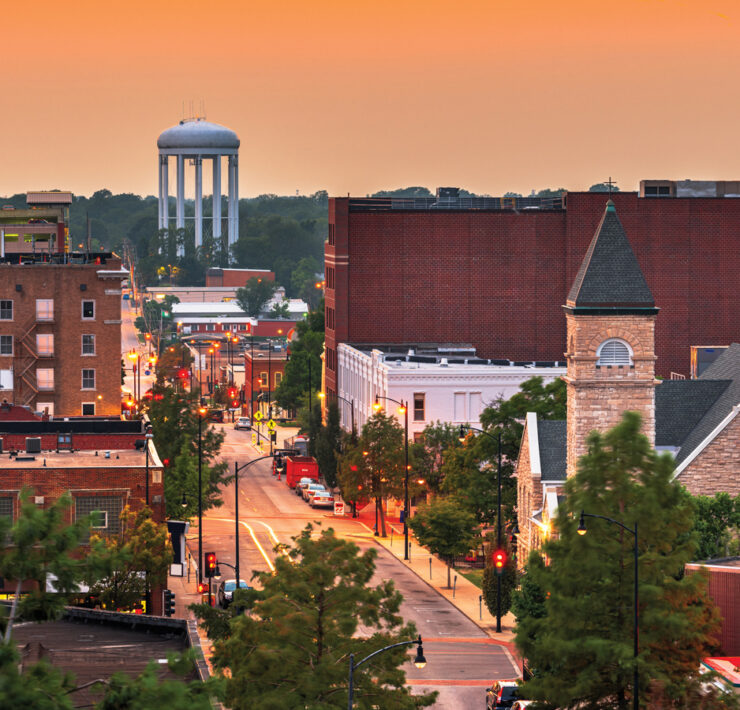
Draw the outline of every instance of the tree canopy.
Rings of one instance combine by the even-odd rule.
[[[250,590],[242,597],[249,613],[232,617],[227,635],[214,643],[213,665],[226,677],[225,704],[234,710],[301,710],[305,708],[344,709],[348,703],[348,655],[353,652],[357,661],[390,644],[412,640],[417,632],[412,624],[404,624],[399,614],[401,598],[390,579],[370,587],[375,567],[376,550],[370,549],[361,553],[355,544],[337,538],[332,528],[315,534],[311,526],[306,527],[287,554],[277,556],[275,574],[257,573],[260,590]],[[433,705],[436,693],[412,695],[406,686],[403,665],[408,659],[407,648],[401,647],[380,654],[354,672],[354,706],[363,710],[380,707],[401,710]],[[372,632],[369,637],[356,637],[360,623]]]

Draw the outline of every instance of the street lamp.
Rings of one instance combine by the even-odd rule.
[[[408,535],[409,527],[408,523],[409,517],[409,468],[408,445],[408,406],[403,401],[399,401],[389,397],[376,394],[373,408],[378,412],[381,408],[380,399],[382,399],[393,402],[399,405],[399,413],[404,414],[404,436],[405,466],[404,489],[404,560],[408,562],[409,556],[409,546]]]
[[[210,356],[210,373],[209,390],[209,394],[213,392],[213,381],[214,359],[214,353],[215,351],[213,347],[207,349]]]
[[[585,522],[586,517],[601,519],[605,520],[620,527],[634,536],[634,545],[633,549],[634,565],[634,580],[633,603],[634,607],[633,626],[633,706],[634,710],[638,710],[639,706],[639,678],[637,661],[639,649],[639,618],[638,595],[639,586],[638,579],[638,562],[639,558],[638,539],[638,524],[636,520],[633,529],[616,520],[602,515],[590,514],[581,511],[577,533],[582,536],[586,534],[587,530]]]
[[[354,671],[366,662],[377,655],[394,648],[415,644],[417,645],[417,652],[413,662],[416,667],[422,670],[426,665],[426,660],[423,653],[422,639],[420,634],[416,640],[401,642],[384,647],[372,653],[357,663],[354,663],[354,654],[350,654],[349,659],[348,710],[352,710],[353,705],[354,685]]]
[[[356,432],[355,429],[354,404],[354,399],[350,400],[336,393],[332,393],[332,396],[344,402],[350,406],[351,416],[351,429],[354,437]],[[318,397],[323,400],[327,396],[325,392],[318,392]]]
[[[150,499],[149,488],[149,446],[153,437],[151,424],[147,424],[145,431],[145,499],[146,505],[148,508]],[[146,613],[147,615],[151,614],[150,602],[150,595],[149,574],[147,570],[145,573],[145,599]]]
[[[280,455],[274,456],[272,454],[257,458],[240,465],[235,460],[234,465],[235,499],[235,570],[237,581],[237,585],[240,578],[239,527],[239,473],[257,462],[273,458],[275,458],[276,469],[281,472],[283,463]]]
[[[134,390],[134,399],[138,402],[140,398],[140,355],[133,348],[128,354],[129,359],[132,361],[132,365],[134,368],[134,375],[135,375],[133,384]],[[139,382],[138,391],[138,395],[137,392],[137,377]],[[136,364],[134,366],[133,364],[135,360]]]
[[[207,414],[207,408],[201,405],[198,409],[198,578],[199,584],[202,583],[202,424],[204,416]]]
[[[484,435],[497,442],[498,450],[497,479],[497,551],[502,551],[502,533],[501,500],[502,487],[501,476],[501,435],[500,430],[496,437],[484,430],[473,427],[467,424],[460,424],[459,439],[462,444],[465,440],[466,436],[466,431],[475,431]],[[496,632],[501,634],[501,619],[502,615],[501,606],[501,594],[502,574],[497,574],[497,602],[496,625]]]

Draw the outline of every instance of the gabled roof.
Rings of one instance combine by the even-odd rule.
[[[582,314],[599,314],[605,311],[613,314],[638,312],[648,314],[657,313],[653,297],[618,217],[613,202],[609,199],[604,213],[577,274],[566,301],[566,309]]]
[[[680,447],[732,382],[728,380],[698,380],[670,380],[661,382],[655,389],[655,403],[656,447]]]
[[[540,461],[541,465],[541,481],[562,481],[566,479],[567,431],[566,420],[540,420],[537,424]]]
[[[725,421],[740,404],[740,343],[732,343],[700,377],[698,381],[707,381],[718,380],[728,382],[724,389],[691,432],[687,436],[676,459],[679,473],[686,466],[680,466],[698,449],[706,445],[706,441],[710,435],[719,433],[718,427]]]

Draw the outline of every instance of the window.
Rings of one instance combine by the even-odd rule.
[[[415,393],[413,397],[414,404],[413,417],[414,421],[425,421],[425,393]]]
[[[82,416],[95,416],[95,403],[82,403]]]
[[[0,355],[13,356],[13,336],[9,335],[0,335]]]
[[[40,357],[49,357],[54,355],[54,334],[36,334],[36,341],[37,355]]]
[[[36,320],[49,322],[54,320],[54,299],[36,299]]]
[[[95,301],[82,301],[82,320],[95,320]]]
[[[464,392],[455,392],[453,395],[453,411],[454,421],[462,422],[466,421],[466,396]]]
[[[266,371],[260,373],[260,383],[261,387],[266,389],[268,387],[269,381],[268,377],[268,373]]]
[[[48,391],[54,389],[54,368],[40,368],[36,370],[37,380],[37,387],[39,391],[43,390]]]
[[[598,359],[597,366],[628,366],[632,365],[632,353],[629,347],[623,340],[612,339],[606,341],[599,346],[597,353]]]
[[[331,245],[335,245],[335,225],[333,224],[329,224],[328,227],[328,244]]]
[[[211,332],[215,331],[215,324],[209,324],[211,323],[207,324],[206,323],[205,328],[206,332]]]
[[[95,369],[82,369],[82,390],[95,390]]]
[[[14,390],[13,379],[13,369],[0,369],[0,390]]]
[[[275,388],[279,387],[281,383],[283,375],[281,372],[277,372],[276,371],[274,380],[275,382]]]
[[[10,518],[11,522],[13,519],[13,497],[3,495],[5,496],[0,496],[0,517]]]
[[[82,334],[82,356],[91,355],[95,355],[95,335],[91,334]]]
[[[0,300],[0,320],[13,320],[13,300]]]
[[[93,514],[93,527],[110,534],[116,534],[120,532],[120,516],[123,506],[123,498],[115,496],[87,496],[75,498],[75,505],[76,521]]]

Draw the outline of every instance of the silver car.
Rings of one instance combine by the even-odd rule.
[[[326,491],[324,484],[317,483],[313,482],[303,489],[302,495],[304,500],[308,502],[312,494],[318,491]]]

